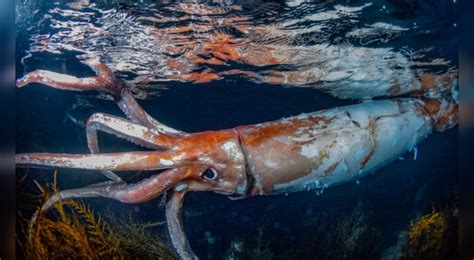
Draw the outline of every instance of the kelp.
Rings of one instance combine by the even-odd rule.
[[[362,209],[359,204],[350,214],[341,218],[340,222],[335,222],[328,214],[322,213],[318,214],[312,219],[307,227],[305,234],[300,234],[303,236],[294,246],[285,248],[277,251],[275,248],[281,248],[277,240],[266,232],[270,226],[264,226],[258,229],[258,233],[254,240],[248,240],[242,239],[243,249],[240,253],[231,248],[227,254],[239,256],[236,259],[256,259],[260,260],[265,259],[376,259],[379,234],[371,224],[370,214]]]
[[[140,222],[134,219],[131,212],[118,217],[110,208],[102,217],[81,201],[73,200],[65,200],[55,204],[47,214],[40,214],[29,232],[27,228],[23,228],[24,235],[18,237],[18,243],[25,259],[69,259],[73,258],[102,259],[179,259],[167,242],[165,235],[157,230],[166,222]],[[338,222],[322,212],[314,217],[299,241],[297,246],[280,251],[274,251],[278,247],[267,226],[262,226],[254,237],[245,237],[236,241],[226,254],[235,259],[356,259],[374,259],[379,257],[378,242],[380,234],[373,227],[370,220],[370,213],[362,209],[359,204],[350,214],[342,215]],[[433,208],[431,212],[413,220],[404,234],[404,241],[397,253],[397,259],[457,259],[457,200],[439,210]],[[52,185],[38,186],[41,192],[41,202],[45,202],[50,195],[58,192],[56,176]],[[25,196],[32,200],[37,196]]]
[[[378,239],[380,235],[373,226],[371,221],[370,212],[363,209],[361,204],[358,204],[349,214],[342,216],[338,222],[334,223],[334,219],[323,213],[315,216],[312,220],[307,233],[303,239],[300,247],[287,257],[294,259],[376,259],[377,255]]]
[[[113,231],[121,236],[121,241],[120,250],[137,259],[178,259],[178,257],[167,243],[165,243],[165,236],[160,237],[160,233],[156,232],[151,232],[154,228],[167,223],[165,221],[153,222],[139,222],[135,221],[130,213],[127,217],[116,217],[110,209],[107,214],[105,214],[107,221]]]
[[[230,254],[244,256],[238,259],[376,259],[430,259],[458,259],[458,205],[456,193],[452,193],[448,203],[438,209],[434,208],[428,213],[411,221],[406,231],[401,231],[399,243],[391,254],[380,255],[381,251],[380,234],[371,223],[370,213],[358,206],[349,214],[341,216],[340,220],[336,222],[328,214],[322,213],[318,214],[312,219],[307,227],[307,231],[294,247],[276,250],[280,246],[274,243],[279,242],[273,237],[264,235],[268,227],[261,228],[255,239],[250,241],[241,239],[244,249],[236,253],[234,249]]]
[[[412,221],[407,231],[404,233],[406,241],[402,247],[400,259],[458,259],[458,228],[457,205],[457,200],[455,196],[452,196],[450,203],[441,210],[437,210],[433,208],[431,212],[424,215]]]
[[[20,243],[23,252],[26,259],[57,259],[66,257],[71,258],[88,258],[92,259],[107,258],[119,258],[120,238],[112,232],[110,228],[100,217],[96,217],[92,209],[83,203],[73,200],[65,200],[54,204],[50,211],[54,212],[54,218],[50,218],[43,214],[39,214],[35,222],[28,222],[28,228],[24,229],[26,242]],[[41,192],[43,202],[49,198],[50,191],[50,184],[43,187],[36,182]],[[56,174],[54,180],[51,191],[58,194]]]
[[[176,256],[163,240],[154,235],[149,231],[150,223],[136,223],[130,218],[126,221],[116,218],[114,214],[108,213],[106,221],[92,210],[89,206],[82,202],[69,199],[54,204],[47,214],[39,214],[35,222],[27,221],[23,228],[24,235],[19,237],[18,243],[25,259],[128,259],[132,258],[149,259],[176,259]],[[51,193],[55,194],[58,192],[56,174],[53,183],[54,184],[42,186],[36,183],[41,192],[42,202],[46,201]]]

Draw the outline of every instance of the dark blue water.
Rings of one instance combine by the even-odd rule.
[[[348,48],[386,49],[387,60],[397,63],[410,62],[409,70],[439,74],[457,72],[457,44],[455,3],[447,1],[319,1],[315,3],[288,4],[283,2],[245,3],[220,6],[222,13],[207,15],[205,20],[200,14],[189,15],[172,4],[147,3],[137,4],[100,2],[78,9],[61,2],[39,2],[19,1],[17,5],[17,78],[35,69],[46,69],[78,76],[93,75],[93,71],[78,61],[77,54],[94,52],[124,80],[131,80],[141,76],[149,80],[133,92],[139,97],[142,92],[148,97],[140,102],[147,112],[165,124],[187,132],[214,130],[267,121],[361,101],[357,99],[340,99],[318,88],[327,84],[324,80],[307,85],[289,84],[274,84],[256,77],[237,75],[222,76],[217,80],[197,84],[185,81],[169,80],[168,73],[173,70],[159,59],[178,58],[182,55],[160,49],[160,42],[152,43],[145,32],[148,27],[164,29],[194,24],[195,32],[185,32],[185,38],[191,42],[206,37],[199,26],[207,27],[210,34],[219,32],[239,37],[239,31],[229,25],[222,26],[215,21],[229,17],[246,17],[246,26],[279,28],[279,35],[251,40],[261,45],[316,46],[323,44]],[[288,252],[300,250],[305,237],[311,236],[310,221],[325,216],[333,226],[356,210],[367,215],[370,225],[377,233],[372,257],[382,256],[385,250],[398,242],[400,232],[406,229],[411,220],[447,203],[450,194],[456,191],[458,150],[457,127],[444,132],[432,134],[418,146],[417,160],[411,152],[358,183],[351,183],[329,189],[319,196],[312,192],[303,192],[281,196],[257,197],[235,201],[214,193],[195,193],[187,195],[185,203],[185,230],[194,252],[202,258],[221,259],[228,251],[231,244],[240,241],[249,248],[253,246],[261,228],[266,242],[276,258]],[[40,152],[88,153],[84,129],[67,118],[67,114],[79,121],[86,120],[92,113],[101,112],[124,116],[112,101],[105,100],[94,93],[79,93],[57,90],[34,84],[17,91],[17,152]],[[208,69],[219,72],[237,69],[265,75],[272,71],[300,71],[315,62],[325,62],[315,51],[313,56],[304,57],[293,64],[262,66],[229,60],[226,65],[199,65],[190,69],[200,71]],[[102,199],[87,199],[99,211],[109,204],[117,214],[133,214],[135,218],[146,221],[164,220],[164,209],[159,207],[159,199],[144,204],[128,205]],[[61,170],[58,177],[60,189],[84,186],[104,179],[99,173],[75,170]],[[339,67],[359,66],[403,79],[408,76],[395,66],[392,73],[382,62],[359,64],[355,57]],[[138,149],[125,141],[100,133],[100,141],[103,152]],[[32,182],[36,179],[45,182],[51,182],[53,170],[21,170],[18,174],[28,174],[29,192],[38,192]],[[94,35],[90,25],[111,32],[109,36]],[[82,12],[75,16],[59,15],[54,9]],[[170,20],[154,23],[138,18],[151,16]],[[350,8],[365,7],[359,11],[342,13],[340,6]],[[328,84],[358,84],[352,81],[341,80]],[[41,43],[39,35],[48,35],[49,43]],[[368,83],[379,84],[383,78],[372,78]],[[74,26],[58,22],[81,22]],[[369,31],[362,34],[354,33],[364,28]],[[157,228],[156,232],[166,233],[166,228]],[[77,28],[77,36],[69,28]],[[129,179],[138,177],[129,172]]]

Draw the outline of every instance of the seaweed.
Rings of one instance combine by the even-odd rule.
[[[178,257],[165,240],[165,237],[161,236],[159,232],[151,232],[151,230],[166,223],[165,221],[151,222],[139,222],[135,221],[130,213],[127,217],[116,217],[109,208],[107,215],[107,221],[112,228],[111,228],[115,233],[120,235],[121,239],[121,251],[126,252],[128,255],[138,259],[178,259]]]
[[[258,229],[258,233],[254,240],[253,239],[249,240],[238,239],[231,241],[230,246],[222,259],[249,259],[268,260],[275,259],[277,255],[271,250],[270,238],[266,237],[264,231],[266,227],[261,227]]]
[[[338,259],[351,259],[358,258],[367,259],[376,258],[376,239],[378,235],[374,227],[370,225],[369,215],[362,210],[359,206],[348,216],[343,219],[337,226],[334,238],[336,241],[336,252],[339,252]]]
[[[67,200],[56,203],[47,215],[40,215],[33,225],[30,234],[26,228],[30,223],[26,217],[49,197],[48,193],[58,193],[56,173],[52,184],[37,185],[41,192],[40,196],[27,194],[21,185],[17,185],[17,189],[24,193],[24,200],[29,199],[29,205],[24,206],[22,227],[23,233],[17,235],[17,243],[25,259],[89,258],[94,259],[110,258],[117,259],[178,259],[162,231],[164,221],[154,222],[141,222],[134,219],[132,212],[118,217],[111,208],[101,216],[85,203],[77,200]],[[225,255],[227,259],[371,259],[378,258],[379,235],[371,223],[370,213],[358,205],[348,214],[341,213],[340,221],[334,222],[334,218],[323,212],[316,215],[310,222],[307,229],[292,247],[280,247],[269,230],[270,225],[264,225],[259,228],[256,235],[233,240]],[[455,197],[440,210],[433,209],[428,213],[411,221],[407,231],[402,232],[400,245],[393,256],[402,259],[457,259],[457,201]]]
[[[83,203],[73,200],[67,200],[56,203],[51,209],[55,214],[55,218],[49,218],[45,215],[39,214],[35,222],[27,222],[28,228],[24,228],[24,235],[25,239],[24,243],[20,243],[25,259],[55,259],[67,257],[70,258],[89,258],[93,259],[104,258],[112,258],[119,255],[120,239],[112,232],[108,226],[100,217],[96,217],[91,209]],[[43,202],[47,200],[49,196],[50,184],[43,187],[37,183],[37,185],[41,192]],[[55,173],[54,183],[51,187],[52,193],[58,193]]]
[[[452,196],[450,203],[440,210],[432,209],[431,212],[424,215],[412,221],[408,229],[404,234],[406,239],[404,245],[402,246],[400,259],[458,259],[458,233],[457,200],[455,196]]]
[[[309,227],[310,232],[304,237],[301,246],[287,258],[296,259],[377,259],[377,243],[379,234],[371,224],[370,213],[363,210],[361,204],[355,207],[351,213],[341,218],[341,220],[335,223],[332,218],[330,218],[328,214],[322,213],[313,218]]]
[[[267,236],[266,227],[260,227],[257,235],[254,240],[244,242],[243,249],[240,253],[233,249],[229,249],[227,255],[232,255],[236,259],[256,259],[260,260],[265,259],[377,259],[377,243],[379,234],[371,224],[369,214],[362,210],[360,204],[349,214],[336,223],[325,213],[321,213],[315,216],[311,221],[304,235],[299,242],[294,244],[295,246],[283,248],[273,243],[277,243],[273,237]],[[284,250],[276,252],[275,248],[281,248]]]
[[[40,213],[34,223],[25,219],[21,225],[23,233],[17,236],[17,243],[25,259],[75,259],[79,258],[96,259],[128,259],[132,258],[149,259],[176,259],[177,257],[164,241],[150,233],[149,228],[163,223],[136,223],[130,218],[126,220],[118,218],[113,214],[107,214],[107,222],[83,202],[71,199],[55,203],[50,210],[49,216]],[[51,191],[53,194],[58,192],[55,173],[53,184],[42,186],[35,181],[41,192],[42,202],[47,200]]]

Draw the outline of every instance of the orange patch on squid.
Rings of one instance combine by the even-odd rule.
[[[191,159],[200,157],[204,154],[209,154],[213,152],[214,146],[210,146],[210,144],[216,144],[219,146],[227,141],[232,141],[238,139],[237,132],[232,129],[231,130],[215,131],[207,131],[187,136],[185,136],[174,144],[179,148],[179,150],[187,155],[187,157]]]
[[[440,108],[442,102],[440,100],[436,99],[426,99],[424,102],[425,105],[424,106],[422,110],[422,112],[424,115],[433,116],[437,114],[439,112]]]
[[[246,144],[252,146],[257,146],[275,137],[280,136],[294,136],[295,132],[299,129],[313,127],[324,121],[324,124],[328,124],[332,122],[332,118],[312,116],[304,119],[300,119],[294,118],[289,121],[285,122],[276,122],[263,125],[251,126],[245,126],[237,128],[238,130],[242,130],[246,132]],[[251,129],[252,131],[247,131]]]
[[[166,59],[167,68],[170,70],[174,70],[178,71],[183,72],[186,70],[190,71],[189,70],[191,66],[190,65],[176,59]]]
[[[213,57],[213,58],[210,59],[206,61],[208,64],[217,65],[221,65],[225,64],[222,60],[218,59]]]
[[[285,77],[283,75],[275,73],[272,73],[272,74],[265,77],[266,82],[272,84],[280,84],[284,83],[285,79]]]
[[[192,61],[196,63],[206,64],[217,65],[222,65],[226,63],[221,60],[213,57],[211,59],[207,59],[207,60],[197,56],[193,57]]]
[[[219,73],[222,75],[244,75],[250,78],[254,78],[258,77],[258,74],[254,72],[249,71],[245,71],[237,69],[233,69],[231,70],[226,71]]]
[[[230,35],[220,33],[215,35],[211,36],[210,43],[205,44],[203,47],[203,54],[209,56],[213,56],[218,58],[224,61],[232,60],[236,60],[240,59],[241,55],[237,49],[241,45],[242,41],[238,40],[232,39]]]
[[[166,51],[172,53],[180,53],[183,49],[183,48],[178,46],[172,45],[167,45],[165,48]]]
[[[435,129],[438,131],[443,131],[452,127],[456,124],[457,124],[458,120],[459,105],[457,104],[450,104],[448,108],[435,124]]]
[[[191,31],[193,30],[193,27],[188,25],[187,26],[175,27],[168,29],[168,30],[169,33],[173,33],[177,34]]]
[[[289,73],[288,74],[287,79],[287,83],[292,84],[296,83],[300,77],[299,73],[297,72],[291,72]]]
[[[446,73],[442,78],[443,84],[446,86],[450,86],[452,85],[455,80],[456,82],[456,74],[450,73]]]
[[[219,75],[215,74],[217,73],[213,73],[201,72],[202,73],[194,72],[196,73],[192,73],[181,75],[173,75],[169,76],[170,78],[175,79],[181,79],[194,82],[195,83],[202,83],[211,82],[209,81],[220,79]]]
[[[421,75],[420,82],[421,88],[424,89],[424,90],[433,88],[435,85],[435,76],[431,74],[423,74],[425,75]]]
[[[274,65],[281,64],[281,61],[272,55],[271,52],[275,50],[274,48],[270,47],[260,46],[254,45],[249,48],[248,52],[246,52],[245,56],[243,59],[245,62],[251,65],[257,66]]]

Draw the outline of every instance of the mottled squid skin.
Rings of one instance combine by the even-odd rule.
[[[400,156],[413,148],[432,131],[434,120],[441,114],[430,114],[425,107],[425,102],[417,99],[395,99],[370,102],[312,113],[263,124],[238,128],[243,150],[247,159],[249,174],[253,179],[254,183],[249,191],[249,195],[279,194],[307,190],[322,189],[353,180],[375,171],[400,157]],[[448,104],[440,102],[439,105],[448,110]]]
[[[90,154],[62,154],[40,153],[16,154],[16,165],[31,167],[42,166],[98,170],[111,180],[81,188],[62,191],[52,196],[34,216],[31,225],[40,213],[46,211],[57,201],[68,198],[105,197],[115,199],[125,203],[141,203],[156,198],[165,192],[169,193],[166,214],[171,241],[182,259],[196,259],[183,231],[182,210],[184,195],[190,191],[212,191],[238,198],[260,195],[267,195],[321,189],[351,181],[373,172],[395,160],[418,144],[434,129],[441,131],[457,123],[457,104],[439,99],[425,99],[411,98],[374,101],[322,111],[255,125],[242,126],[226,130],[186,133],[166,126],[149,116],[139,105],[120,81],[116,80],[106,67],[95,60],[86,62],[96,70],[98,77],[81,78],[45,71],[33,71],[17,81],[19,88],[33,82],[61,89],[106,91],[113,94],[128,120],[100,113],[94,114],[87,123],[86,130]],[[97,136],[98,130],[127,139],[136,144],[152,149],[147,151],[100,154]],[[126,184],[114,171],[145,170],[162,171],[157,174],[133,184]]]

